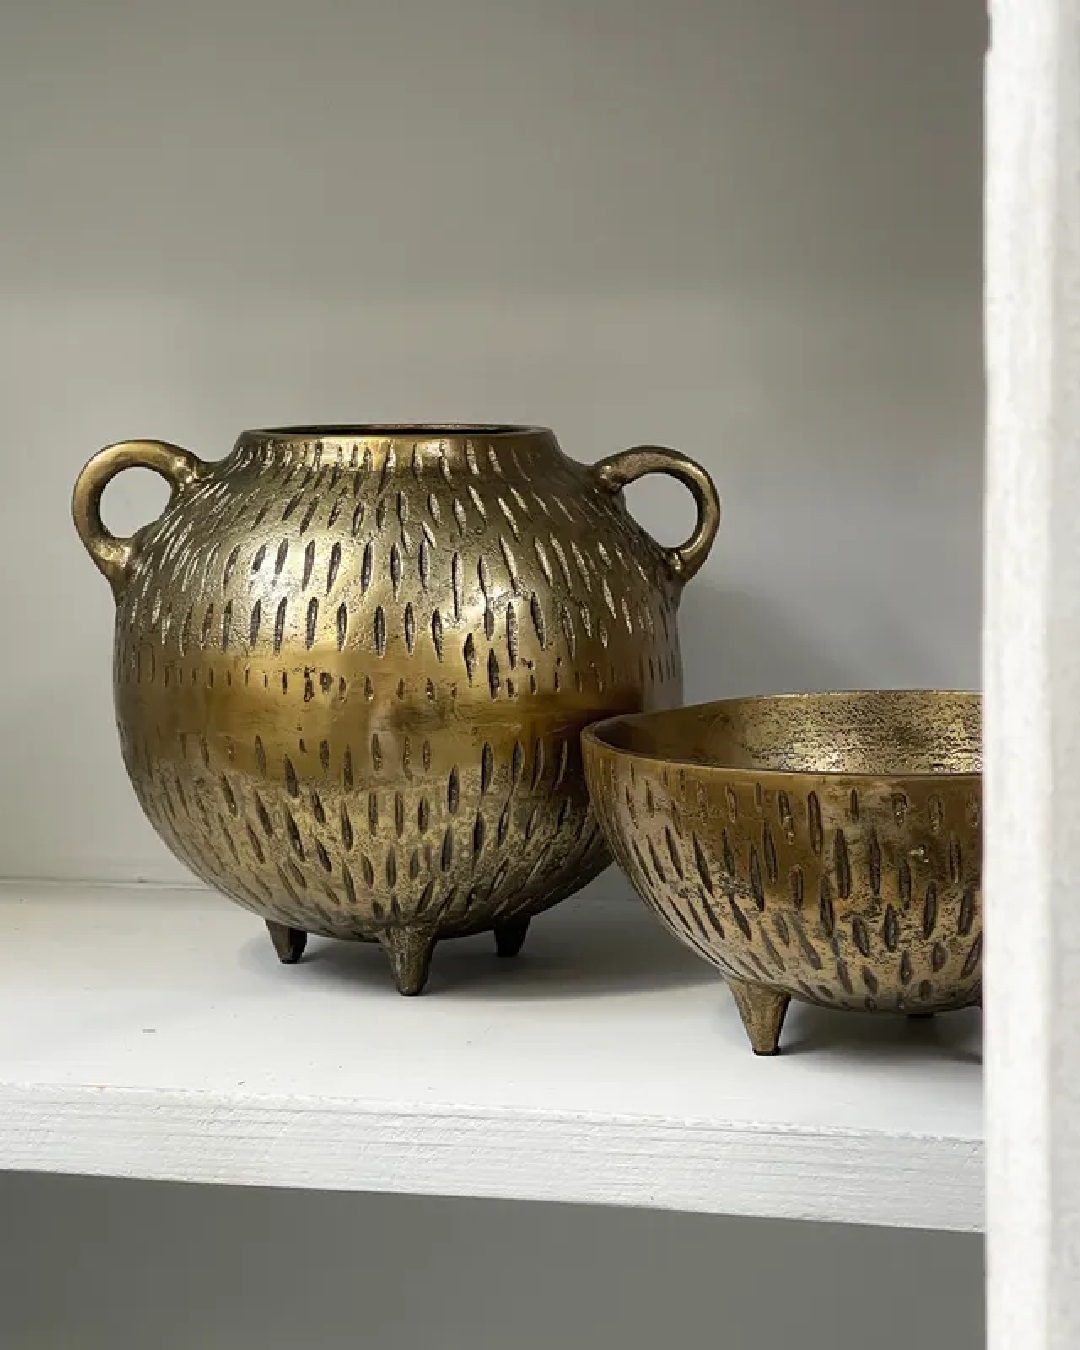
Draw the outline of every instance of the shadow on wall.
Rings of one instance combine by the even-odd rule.
[[[932,687],[939,682],[943,655],[935,646],[930,631],[920,634],[901,604],[892,609],[886,595],[850,614],[843,642],[837,640],[835,622],[828,637],[814,626],[814,613],[794,599],[789,608],[765,592],[716,587],[701,578],[687,587],[681,603],[679,625],[685,675],[684,692],[686,703],[757,694],[885,687]]]
[[[783,610],[769,595],[714,587],[703,580],[686,588],[680,610],[680,634],[685,675],[685,696],[687,703],[748,694],[801,691],[847,687],[852,681],[851,663],[840,662],[820,639],[816,639],[798,613]]]
[[[0,1341],[11,1350],[57,1345],[99,1350],[152,1346],[157,1350],[354,1350],[550,1350],[651,1350],[655,1347],[797,1347],[801,1350],[904,1350],[916,1346],[971,1350],[983,1344],[982,1247],[977,1236],[543,1204],[194,1186],[9,1174],[0,1178],[3,1212],[20,1216],[0,1237]]]

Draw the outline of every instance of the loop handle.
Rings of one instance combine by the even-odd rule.
[[[703,565],[713,544],[721,519],[721,504],[713,479],[703,467],[682,453],[665,447],[642,445],[618,453],[598,462],[593,468],[603,487],[614,494],[646,474],[657,472],[673,477],[687,487],[694,499],[697,510],[697,525],[688,540],[678,547],[661,549],[669,570],[681,586],[690,580]]]
[[[203,462],[192,453],[176,445],[156,440],[132,440],[109,445],[93,456],[79,475],[73,492],[72,513],[75,527],[93,562],[111,584],[114,592],[119,593],[126,578],[135,550],[134,537],[121,538],[112,534],[103,524],[100,511],[101,497],[109,482],[123,470],[135,467],[150,469],[163,477],[171,487],[170,504],[181,488],[194,479],[203,467]]]

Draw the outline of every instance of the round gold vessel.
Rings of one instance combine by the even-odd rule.
[[[790,998],[838,1008],[924,1014],[976,1004],[981,999],[981,698],[976,694],[922,689],[747,698],[609,720],[584,732],[585,765],[593,803],[615,856],[644,900],[673,933],[724,973],[756,1053],[775,1053]]]
[[[309,932],[382,943],[402,993],[420,992],[437,939],[493,928],[500,954],[517,952],[531,916],[576,891],[610,860],[587,799],[578,738],[586,723],[612,713],[676,705],[682,692],[676,614],[682,586],[704,562],[720,520],[716,491],[706,471],[673,450],[641,446],[588,467],[567,457],[546,429],[496,426],[294,427],[242,433],[230,455],[214,463],[157,440],[124,442],[99,451],[80,475],[72,502],[76,528],[116,597],[115,702],[125,764],[145,813],[174,852],[202,878],[266,920],[282,961],[298,960]],[[682,548],[663,549],[628,516],[620,489],[649,471],[683,480],[697,503],[698,526]],[[127,467],[149,467],[167,478],[173,494],[163,515],[128,539],[112,537],[100,521],[100,496],[111,478]]]

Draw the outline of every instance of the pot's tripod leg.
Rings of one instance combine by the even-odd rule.
[[[530,923],[529,917],[509,921],[496,925],[494,931],[496,950],[499,957],[508,958],[515,957],[520,951],[524,943]]]
[[[790,1001],[790,996],[777,990],[731,977],[726,978],[754,1053],[760,1055],[773,1055],[779,1053],[779,1040],[784,1020]]]
[[[379,941],[390,962],[396,987],[400,994],[408,996],[418,995],[422,992],[427,981],[435,939],[432,930],[412,927],[387,930],[379,934]]]
[[[292,927],[267,919],[266,926],[279,959],[284,964],[294,964],[300,961],[306,947],[307,933],[303,930]]]

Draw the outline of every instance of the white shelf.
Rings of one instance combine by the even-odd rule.
[[[483,937],[439,946],[427,995],[410,1001],[395,994],[377,948],[314,939],[301,966],[280,967],[260,921],[204,890],[7,883],[0,891],[5,971],[0,996],[0,1167],[190,1181],[555,1200],[956,1229],[981,1229],[983,1212],[980,1021],[975,1011],[918,1022],[792,1007],[780,1059],[755,1060],[718,976],[667,936],[611,872],[589,893],[536,920],[521,958],[499,962]]]

